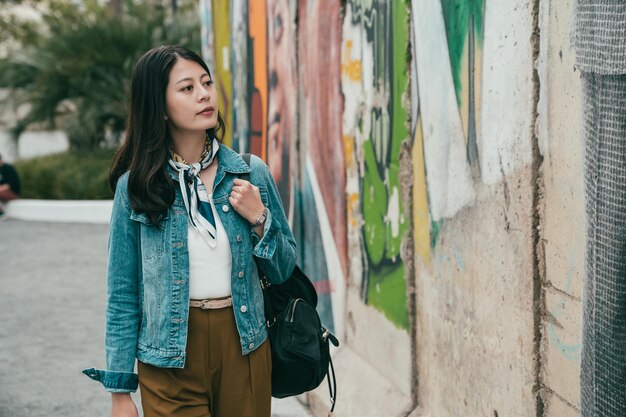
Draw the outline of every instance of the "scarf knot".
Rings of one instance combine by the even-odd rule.
[[[190,223],[195,229],[199,231],[204,240],[212,247],[216,247],[216,226],[215,219],[212,208],[212,202],[201,198],[198,192],[199,188],[206,188],[199,177],[201,171],[211,165],[219,148],[219,144],[217,139],[213,138],[211,143],[208,137],[200,162],[190,164],[173,151],[170,151],[171,157],[168,162],[171,167],[178,172],[179,178],[179,184],[189,219]]]

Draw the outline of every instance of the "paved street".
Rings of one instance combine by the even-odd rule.
[[[100,225],[25,222],[6,219],[0,222],[0,354],[0,417],[76,417],[108,416],[110,412],[110,398],[100,385],[80,373],[81,369],[87,367],[104,367],[103,351],[106,251],[108,227]],[[310,415],[295,398],[273,402],[273,417],[302,417]]]

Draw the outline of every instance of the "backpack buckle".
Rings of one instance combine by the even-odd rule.
[[[262,277],[261,275],[260,281],[262,290],[265,290],[271,286],[271,284],[265,275],[263,275]]]

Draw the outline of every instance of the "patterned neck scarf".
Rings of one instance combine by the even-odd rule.
[[[186,161],[172,150],[170,150],[170,154],[169,165],[179,173],[179,182],[183,198],[191,224],[199,231],[207,243],[212,247],[216,247],[216,225],[211,203],[200,199],[198,193],[198,188],[206,188],[202,182],[199,176],[200,171],[206,168],[212,163],[219,148],[219,142],[214,138],[212,140],[207,137],[204,150],[202,154],[200,162],[191,164]]]

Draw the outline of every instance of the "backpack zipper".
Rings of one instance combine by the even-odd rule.
[[[295,311],[296,306],[299,301],[303,301],[299,298],[294,300],[293,301],[291,308],[291,316],[289,321],[292,322],[294,321]]]

